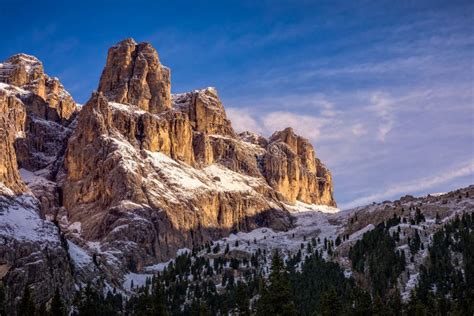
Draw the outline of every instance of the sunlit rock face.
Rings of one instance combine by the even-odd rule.
[[[43,303],[54,294],[41,289],[58,287],[70,299],[74,284],[85,284],[99,278],[111,286],[121,288],[123,275],[174,257],[178,248],[188,248],[227,236],[232,232],[252,230],[259,227],[270,227],[277,231],[291,229],[295,221],[287,208],[298,201],[319,204],[333,205],[331,174],[317,158],[311,144],[290,129],[278,132],[268,139],[250,132],[236,134],[215,88],[207,88],[170,95],[170,70],[161,65],[156,50],[148,43],[140,43],[127,39],[110,48],[98,89],[80,110],[59,81],[45,74],[41,62],[34,57],[22,54],[13,56],[0,65],[0,199],[0,206],[9,211],[1,213],[0,234],[7,236],[12,228],[11,220],[15,214],[26,221],[31,236],[40,236],[26,244],[22,236],[10,236],[8,247],[1,248],[0,269],[4,279],[14,280],[23,265],[14,266],[13,262],[32,265],[33,253],[51,243],[48,249],[58,259],[42,258],[35,271],[44,274],[48,265],[58,267],[43,284],[31,274],[25,274],[20,283],[8,295],[19,296],[26,285],[38,282],[34,289],[38,303]],[[11,247],[28,247],[21,253]]]
[[[71,122],[76,112],[76,104],[58,80],[45,74],[41,62],[33,56],[18,54],[0,64],[0,260],[0,280],[5,289],[5,302],[9,310],[14,310],[19,303],[25,287],[29,288],[34,303],[38,306],[48,304],[57,288],[67,304],[71,302],[74,294],[74,282],[72,269],[65,243],[57,226],[47,218],[52,218],[60,206],[56,182],[56,173],[62,164],[61,160],[71,129]],[[35,172],[42,175],[36,177]]]
[[[69,223],[81,222],[81,239],[101,242],[104,248],[123,243],[121,261],[125,267],[132,260],[136,268],[171,257],[180,247],[190,247],[237,230],[248,230],[264,225],[279,229],[285,229],[293,225],[284,203],[294,203],[298,198],[306,202],[333,205],[331,174],[316,158],[311,144],[289,130],[277,133],[270,139],[248,133],[237,135],[234,131],[215,88],[207,88],[163,98],[163,94],[149,87],[165,87],[169,92],[169,76],[158,75],[165,70],[159,62],[157,53],[149,43],[139,43],[127,38],[110,49],[98,90],[81,110],[75,131],[69,140],[65,158],[65,178],[62,197]],[[140,86],[131,89],[132,81]]]
[[[98,90],[103,93],[110,101],[119,103],[136,105],[142,109],[154,114],[162,111],[171,107],[170,76],[170,70],[161,65],[157,52],[149,43],[142,43],[138,44],[132,39],[125,39],[109,49],[106,64],[101,76]]]
[[[320,204],[336,206],[333,196],[333,186],[331,174],[327,168],[317,159],[312,145],[308,140],[295,134],[292,128],[286,128],[285,130],[274,133],[270,138],[266,153],[264,159],[265,171],[265,175],[268,182],[274,189],[282,194],[286,200],[294,203],[297,200],[312,204]]]

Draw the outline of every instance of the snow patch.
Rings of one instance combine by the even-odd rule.
[[[349,240],[355,240],[361,238],[365,233],[370,231],[374,229],[376,227],[372,224],[368,224],[367,226],[353,233],[349,236]]]
[[[136,106],[134,105],[130,105],[113,102],[109,102],[108,104],[114,109],[140,115],[145,113],[147,111],[142,110]]]
[[[340,209],[333,207],[325,205],[309,204],[299,201],[295,201],[297,202],[293,205],[289,204],[285,204],[285,205],[290,211],[298,213],[303,212],[314,212],[331,213],[331,214],[340,212]]]
[[[58,231],[54,224],[41,218],[39,214],[39,206],[38,202],[33,196],[25,195],[14,197],[2,196],[0,198],[0,235],[6,234],[5,236],[19,240],[37,241],[40,242],[45,241],[50,242],[59,243]]]
[[[83,249],[69,240],[67,240],[68,246],[68,251],[71,258],[77,267],[84,267],[90,265],[93,261],[91,256]]]
[[[133,288],[142,287],[145,285],[148,278],[152,278],[154,274],[140,274],[131,272],[124,275],[123,288],[129,291],[133,290],[132,289],[132,282],[133,284]]]

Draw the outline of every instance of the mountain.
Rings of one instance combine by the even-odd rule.
[[[289,307],[288,315],[297,314],[376,315],[382,313],[397,315],[434,314],[470,315],[474,308],[474,271],[472,263],[474,259],[474,186],[447,193],[420,197],[406,196],[398,200],[372,204],[344,211],[327,206],[309,205],[298,202],[290,208],[296,224],[288,231],[276,231],[270,228],[259,228],[249,232],[238,232],[195,249],[180,252],[176,259],[150,267],[142,274],[127,274],[127,287],[140,286],[149,291],[138,291],[127,310],[137,313],[156,304],[155,291],[159,290],[170,314],[184,314],[202,310],[211,314],[246,313],[261,315],[274,314]],[[275,254],[279,255],[281,262],[275,265]],[[150,281],[154,273],[160,274]]]
[[[289,128],[275,133],[268,139],[249,132],[236,134],[214,87],[173,95],[170,90],[170,70],[161,64],[156,50],[149,44],[127,39],[110,48],[98,88],[84,106],[79,108],[58,79],[45,75],[41,61],[32,56],[20,53],[0,64],[0,126],[2,140],[0,154],[0,181],[1,185],[0,234],[4,241],[0,249],[0,274],[9,306],[16,306],[27,287],[36,305],[48,304],[57,288],[66,302],[72,302],[75,287],[97,282],[109,288],[122,289],[124,275],[141,271],[147,267],[172,258],[180,248],[190,248],[227,236],[231,233],[265,227],[285,231],[295,226],[290,206],[300,202],[335,206],[331,174],[316,156],[312,145]]]
[[[215,314],[272,315],[284,310],[287,315],[334,314],[472,314],[474,291],[474,186],[443,194],[404,198],[341,211],[334,200],[331,173],[318,158],[311,143],[289,127],[266,138],[249,131],[239,134],[234,130],[216,89],[211,87],[178,94],[171,94],[171,70],[162,65],[157,52],[150,44],[127,39],[111,47],[96,90],[86,104],[79,107],[58,79],[48,76],[37,58],[24,54],[13,55],[0,66],[0,315],[33,315],[35,309],[82,315]]]

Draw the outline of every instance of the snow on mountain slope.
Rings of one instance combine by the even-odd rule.
[[[357,208],[341,212],[337,209],[326,206],[310,205],[298,202],[294,205],[286,205],[294,218],[294,227],[286,231],[277,232],[269,228],[262,227],[248,232],[239,232],[213,242],[210,251],[206,248],[200,251],[197,255],[213,260],[220,256],[228,258],[250,258],[251,254],[262,253],[266,259],[258,262],[264,268],[260,271],[265,275],[269,272],[272,252],[278,249],[286,260],[300,251],[303,258],[308,253],[308,246],[312,251],[316,249],[322,253],[325,259],[339,263],[344,270],[346,277],[355,276],[360,280],[363,276],[353,271],[349,257],[349,249],[368,232],[374,229],[376,225],[393,218],[394,214],[401,218],[400,224],[391,226],[388,231],[391,236],[400,231],[399,239],[396,243],[396,250],[404,252],[406,260],[406,270],[400,274],[397,284],[403,300],[407,301],[418,282],[420,265],[425,264],[428,256],[428,248],[431,243],[433,234],[442,228],[444,224],[465,212],[474,212],[474,186],[440,195],[431,195],[417,198],[411,197],[405,197],[397,201],[380,203]],[[415,253],[410,250],[409,241],[414,235],[417,230],[424,247]],[[145,272],[160,272],[173,260],[145,268]],[[419,218],[420,223],[414,223],[417,213],[422,214],[425,218]],[[326,243],[331,245],[331,252],[325,247]],[[297,265],[298,270],[302,265]]]
[[[55,244],[59,244],[58,231],[53,223],[40,218],[38,211],[39,209],[39,202],[31,195],[24,194],[17,197],[11,197],[4,195],[0,195],[0,235],[18,240],[27,241],[47,242]]]
[[[200,190],[215,191],[251,191],[255,188],[267,184],[261,179],[247,176],[234,172],[223,166],[218,164],[213,164],[204,168],[203,170],[196,169],[172,159],[170,157],[159,152],[147,152],[150,160],[157,173],[161,178],[163,183],[166,183],[178,190],[177,192],[184,195],[189,194],[199,194]]]
[[[14,293],[23,293],[25,286],[29,287],[32,295],[41,300],[49,299],[57,288],[63,293],[72,293],[73,281],[67,254],[63,247],[58,228],[50,221],[40,218],[40,202],[29,193],[16,196],[0,182],[0,241],[0,277],[3,285],[9,288],[6,298],[7,306],[13,306],[21,298]],[[71,298],[66,294],[65,299]]]
[[[332,240],[343,230],[344,218],[346,218],[346,214],[342,213],[336,208],[323,205],[307,204],[299,201],[293,205],[284,205],[290,210],[295,222],[292,229],[285,231],[274,231],[273,229],[264,227],[255,229],[249,232],[239,232],[213,242],[213,248],[219,243],[220,252],[209,254],[204,250],[200,252],[200,256],[213,257],[223,255],[228,245],[230,256],[238,254],[248,256],[257,252],[257,250],[264,251],[267,255],[267,259],[264,266],[268,268],[270,264],[273,251],[277,250],[281,252],[285,258],[295,254],[300,250],[304,256],[307,252],[306,245],[310,242],[316,241],[315,248],[320,250],[324,248],[324,240]],[[157,265],[146,267],[145,270],[159,272],[171,261],[167,261]],[[305,245],[302,249],[302,244]]]

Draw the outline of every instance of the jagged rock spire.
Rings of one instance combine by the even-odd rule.
[[[171,107],[170,70],[162,65],[159,60],[158,53],[152,45],[148,43],[141,43],[137,44],[133,39],[129,38],[118,43],[109,49],[106,65],[101,76],[98,91],[103,92],[106,97],[111,101],[119,103],[136,105],[143,109],[152,113],[158,113]]]

